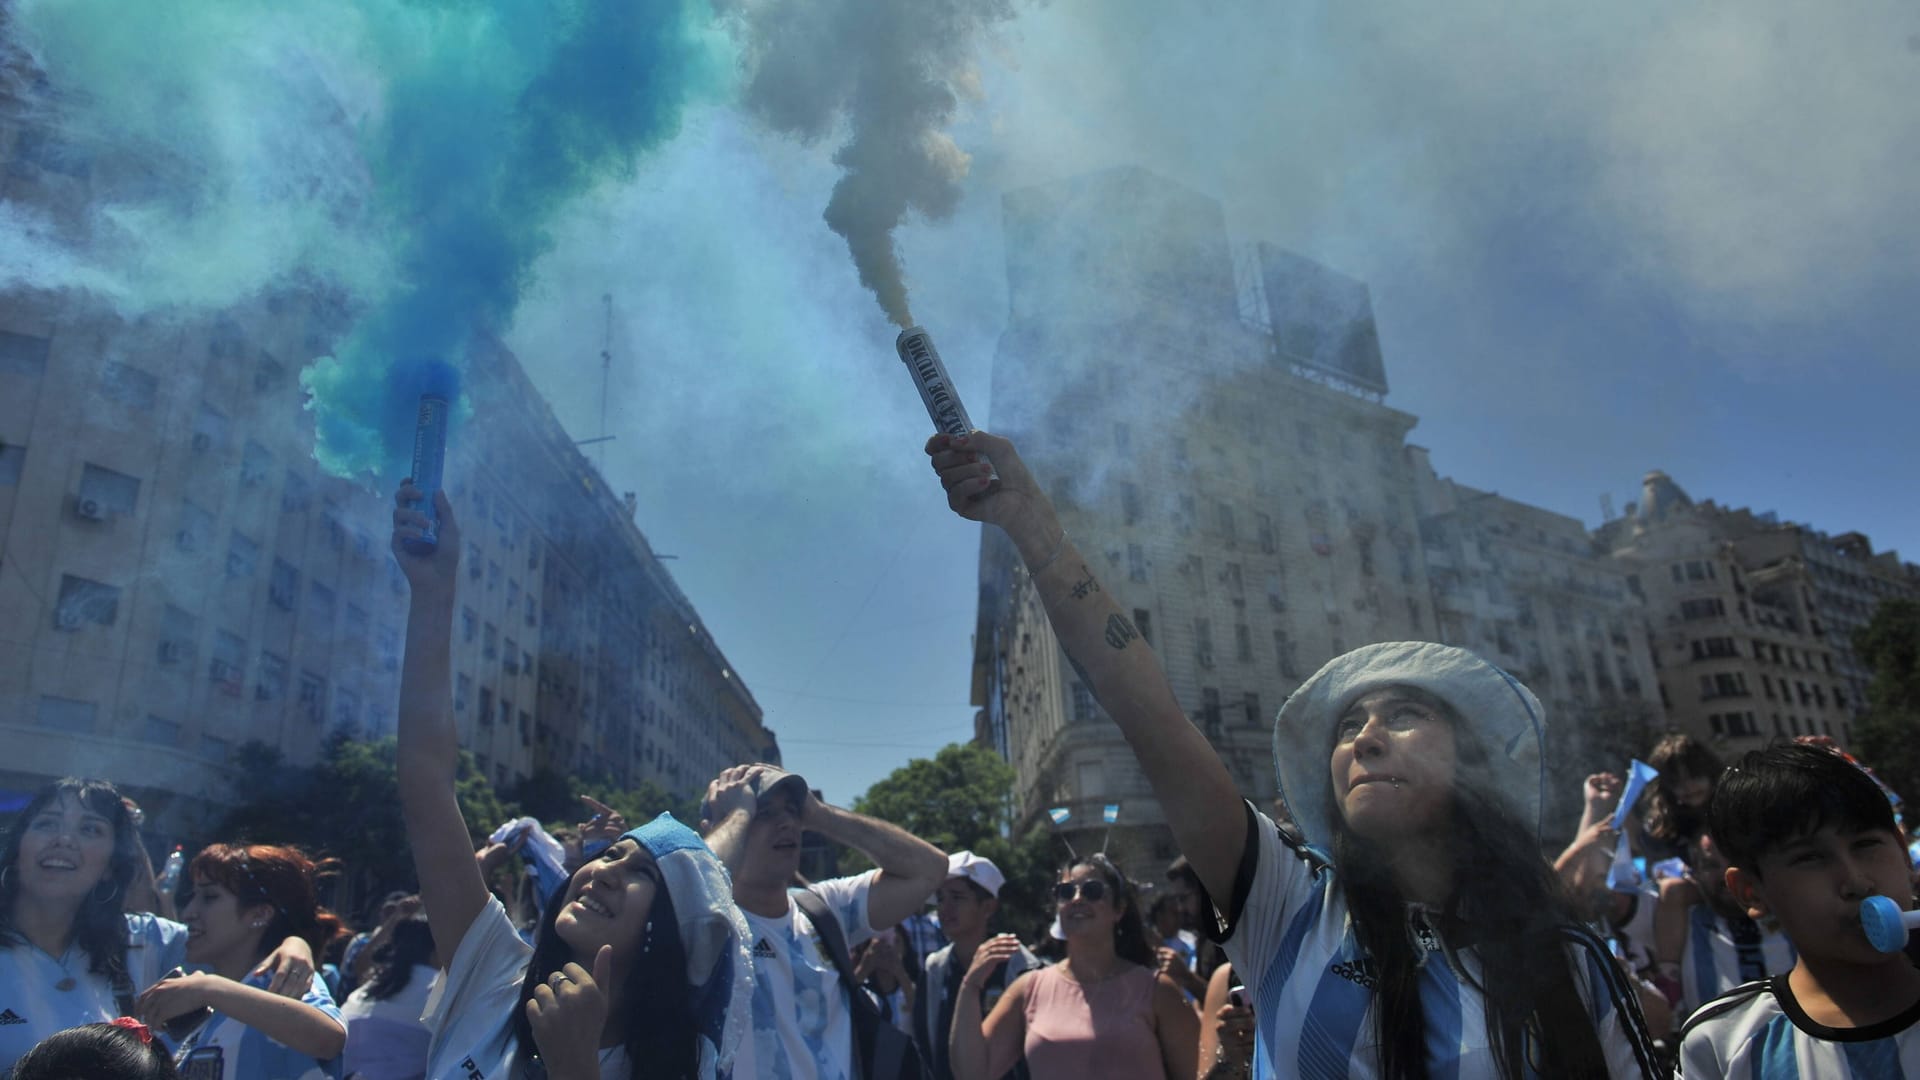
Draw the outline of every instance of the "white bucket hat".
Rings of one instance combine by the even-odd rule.
[[[1328,662],[1289,697],[1277,714],[1273,739],[1277,779],[1289,813],[1309,844],[1326,851],[1333,837],[1330,754],[1338,719],[1362,696],[1392,686],[1414,687],[1448,703],[1486,751],[1496,791],[1489,792],[1538,833],[1545,782],[1542,760],[1545,714],[1535,694],[1511,675],[1465,649],[1428,642],[1386,642],[1355,649]]]

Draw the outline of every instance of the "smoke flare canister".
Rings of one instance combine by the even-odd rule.
[[[912,327],[901,332],[896,339],[896,350],[918,388],[924,404],[937,430],[952,437],[964,436],[975,430],[928,332],[922,327]]]
[[[434,500],[435,494],[442,488],[449,410],[449,397],[440,393],[431,392],[421,395],[417,414],[412,463],[413,485],[420,490],[424,498],[420,508],[427,518],[427,524],[421,536],[404,540],[402,545],[413,554],[430,555],[438,548],[438,525]]]

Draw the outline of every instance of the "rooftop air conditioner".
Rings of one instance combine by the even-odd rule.
[[[108,520],[109,514],[105,506],[96,499],[85,497],[81,497],[76,500],[75,507],[75,514],[82,519],[99,522]]]

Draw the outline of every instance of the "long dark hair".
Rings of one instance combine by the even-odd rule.
[[[83,808],[106,819],[111,824],[114,844],[107,875],[100,884],[110,886],[104,891],[97,885],[74,916],[73,939],[87,957],[89,972],[107,977],[123,1012],[131,1011],[133,988],[126,961],[128,934],[122,904],[140,864],[139,840],[132,818],[116,788],[106,781],[68,777],[44,786],[15,818],[0,849],[0,948],[24,945],[26,940],[14,923],[14,906],[18,898],[20,845],[33,820],[64,795],[70,796]]]
[[[1158,966],[1154,950],[1149,944],[1136,890],[1122,870],[1103,853],[1096,853],[1076,860],[1062,869],[1060,877],[1064,877],[1077,867],[1085,866],[1094,870],[1106,883],[1119,916],[1115,929],[1115,952],[1121,959],[1150,968]]]
[[[674,906],[667,889],[656,888],[651,906],[645,947],[628,970],[621,988],[625,1003],[625,1047],[633,1077],[647,1076],[676,1080],[695,1080],[698,1068],[698,1027],[693,1008],[693,990],[687,982],[685,948],[679,934]],[[548,899],[536,936],[534,948],[513,1017],[514,1037],[523,1048],[538,1048],[526,1008],[536,989],[573,959],[571,948],[559,937],[555,925],[572,879],[571,875]],[[576,875],[591,867],[591,863],[575,871]],[[591,967],[591,957],[582,966]]]
[[[435,941],[425,914],[418,913],[395,922],[389,931],[389,937],[371,957],[372,969],[367,986],[367,997],[373,1000],[388,1000],[404,990],[409,983],[415,966],[427,963],[435,952]]]
[[[1436,919],[1444,948],[1473,947],[1482,968],[1477,988],[1483,997],[1489,1042],[1500,1075],[1518,1078],[1531,1068],[1544,1077],[1607,1077],[1606,1058],[1568,962],[1564,929],[1579,922],[1570,903],[1539,849],[1535,829],[1497,797],[1486,753],[1451,708],[1442,708],[1455,733],[1456,767],[1451,816],[1452,873],[1448,901]],[[1420,956],[1410,938],[1408,901],[1378,848],[1349,831],[1336,805],[1332,814],[1334,867],[1347,902],[1357,942],[1373,969],[1376,1027],[1382,1076],[1390,1080],[1426,1080],[1426,1021],[1420,997]]]
[[[274,914],[261,934],[260,959],[288,937],[297,936],[307,941],[315,958],[323,957],[333,940],[348,933],[344,921],[319,905],[317,897],[317,877],[334,869],[331,861],[317,863],[297,848],[271,845],[215,845],[204,848],[189,864],[190,878],[208,877],[234,895],[241,908],[263,903],[274,907]]]
[[[1661,774],[1648,792],[1644,828],[1649,837],[1677,848],[1706,825],[1707,807],[1689,808],[1680,804],[1673,793],[1678,773],[1683,771],[1690,776],[1717,782],[1723,769],[1721,761],[1706,744],[1686,734],[1670,732],[1658,740],[1650,752],[1647,763]]]
[[[110,1077],[119,1080],[174,1080],[178,1074],[163,1041],[150,1037],[144,1042],[136,1031],[111,1023],[93,1023],[59,1031],[39,1042],[16,1062],[8,1076],[15,1080],[70,1080],[77,1077]]]

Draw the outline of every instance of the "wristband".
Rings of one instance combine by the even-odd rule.
[[[1028,573],[1030,578],[1036,578],[1058,560],[1063,552],[1067,538],[1067,531],[1063,528],[1061,534],[1052,551],[1036,565],[1029,568]]]

